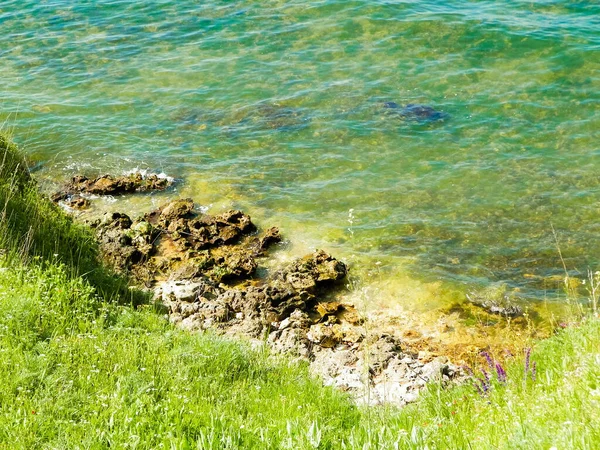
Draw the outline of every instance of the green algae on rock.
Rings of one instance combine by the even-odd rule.
[[[89,206],[89,200],[85,199],[81,202],[82,194],[109,196],[110,195],[120,195],[137,192],[158,191],[162,191],[173,185],[174,179],[156,174],[142,175],[140,172],[122,176],[104,175],[93,178],[89,178],[81,175],[74,176],[63,188],[50,197],[55,202],[64,201],[68,206],[80,208]]]

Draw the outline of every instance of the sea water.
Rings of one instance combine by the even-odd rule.
[[[592,1],[364,0],[279,1],[103,0],[74,2],[65,0],[3,0],[0,4],[0,120],[29,153],[39,177],[54,186],[75,174],[123,173],[137,168],[166,174],[180,180],[174,193],[99,203],[100,207],[142,210],[173,196],[190,196],[214,213],[229,207],[243,208],[263,227],[278,225],[291,243],[282,254],[295,255],[321,247],[351,262],[357,278],[381,283],[378,295],[419,308],[430,308],[447,295],[454,299],[472,290],[500,285],[523,301],[562,300],[560,289],[565,268],[571,277],[585,279],[588,270],[600,269],[600,3]],[[422,118],[403,114],[408,104],[426,105],[440,115]]]

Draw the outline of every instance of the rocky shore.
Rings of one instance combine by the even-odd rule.
[[[325,383],[349,392],[361,403],[375,404],[388,403],[402,405],[415,400],[428,381],[450,382],[461,377],[460,370],[444,357],[421,356],[405,346],[401,339],[390,333],[370,332],[366,319],[353,305],[341,303],[335,295],[345,288],[348,266],[320,249],[282,267],[268,270],[261,265],[283,239],[276,227],[260,231],[247,214],[234,209],[215,216],[202,213],[191,198],[172,201],[134,220],[122,212],[107,213],[100,219],[87,223],[95,230],[106,262],[117,270],[130,275],[136,284],[151,291],[156,301],[163,305],[171,321],[187,331],[208,330],[250,339],[258,345],[268,345],[273,351],[287,354],[308,361],[313,372],[322,377]],[[68,203],[82,195],[122,194],[169,187],[155,178],[128,180],[105,176],[92,179],[76,176],[53,200]]]

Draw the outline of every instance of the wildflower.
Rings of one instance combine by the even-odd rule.
[[[474,375],[473,371],[471,367],[466,365],[463,365],[462,368],[466,373],[472,377],[474,377]]]
[[[483,372],[484,378],[487,384],[489,384],[490,380],[489,376],[486,370],[482,368],[481,370],[482,374]]]
[[[530,359],[531,349],[529,346],[525,351],[525,376],[526,374],[526,377],[529,372],[530,364]]]
[[[484,377],[482,378],[478,378],[478,379],[480,383],[480,390],[478,387],[478,392],[483,396],[487,396],[488,393],[491,386],[491,384],[489,376],[485,369],[481,369],[482,372]]]
[[[537,368],[536,367],[536,362],[534,361],[532,365],[531,376],[532,380],[535,381],[536,381]]]
[[[496,361],[495,366],[496,372],[498,380],[501,383],[505,383],[507,379],[506,373],[504,369],[500,363]]]
[[[484,350],[481,354],[484,356],[487,362],[490,369],[491,370],[493,371],[494,367],[493,361],[489,353],[485,351]]]
[[[486,395],[484,389],[481,387],[485,384],[484,383],[482,380],[478,379],[478,380],[480,384],[476,383],[478,382],[473,382],[475,388],[480,396],[483,397]]]

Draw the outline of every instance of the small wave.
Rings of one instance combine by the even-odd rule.
[[[134,175],[141,175],[144,180],[150,176],[155,176],[160,179],[165,179],[172,184],[176,178],[169,176],[163,172],[157,173],[152,172],[147,169],[142,169],[137,167],[133,169],[125,172],[124,173],[125,176]]]

